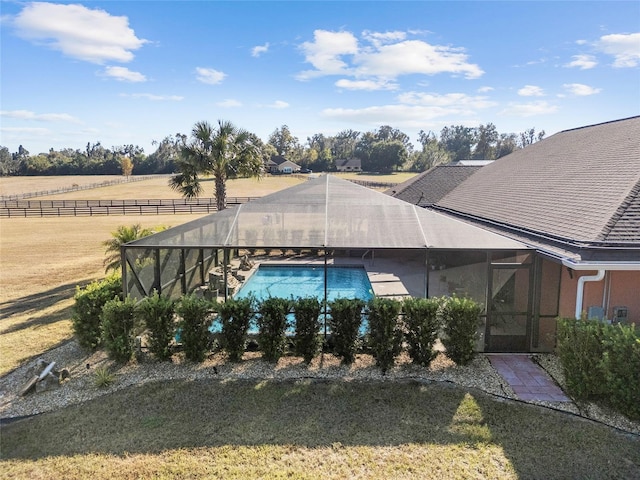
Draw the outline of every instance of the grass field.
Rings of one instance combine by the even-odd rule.
[[[27,359],[36,356],[71,337],[71,308],[76,286],[104,277],[103,261],[105,249],[101,242],[109,239],[118,226],[139,223],[145,228],[160,225],[175,226],[200,217],[202,215],[168,215],[162,216],[146,215],[140,216],[66,217],[62,218],[20,218],[4,219],[0,228],[0,334],[0,375],[5,374]],[[105,187],[37,198],[56,199],[180,198],[167,186],[167,177],[157,177],[151,180]],[[94,177],[1,177],[2,188],[15,194],[62,187],[75,183],[79,185],[100,182]],[[278,176],[261,179],[241,179],[228,181],[228,196],[262,196],[298,183],[302,181],[293,177]],[[213,188],[213,182],[205,182],[206,186]]]
[[[482,393],[451,386],[413,382],[225,381],[202,380],[160,381],[121,391],[94,401],[3,427],[0,478],[65,479],[151,478],[298,479],[531,479],[636,478],[640,471],[640,440],[595,424],[533,406],[499,402]]]

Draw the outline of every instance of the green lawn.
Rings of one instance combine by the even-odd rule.
[[[76,406],[2,426],[0,478],[239,478],[422,478],[560,479],[575,478],[640,478],[640,438],[565,414],[514,402],[499,401],[482,393],[445,384],[422,384],[415,382],[298,381],[178,380],[152,383],[132,388]]]

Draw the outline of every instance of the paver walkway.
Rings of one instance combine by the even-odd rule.
[[[491,354],[487,356],[490,362],[495,369],[507,382],[511,387],[519,399],[526,401],[535,400],[557,402],[572,402],[562,390],[542,368],[533,362],[528,355],[504,354]]]

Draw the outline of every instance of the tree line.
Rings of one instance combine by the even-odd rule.
[[[245,131],[247,139],[253,146],[259,158],[265,161],[275,155],[280,155],[304,168],[316,171],[335,171],[338,162],[354,158],[360,159],[364,171],[386,173],[397,171],[420,172],[439,164],[471,159],[493,160],[504,156],[544,138],[545,132],[531,128],[519,133],[500,133],[492,123],[475,127],[456,125],[446,126],[439,133],[420,131],[417,138],[418,148],[411,142],[410,137],[399,129],[384,125],[373,131],[363,132],[348,129],[330,137],[320,133],[308,137],[304,143],[294,136],[287,125],[274,129],[265,144],[257,135]],[[180,171],[198,139],[194,137],[195,127],[191,137],[178,133],[152,143],[157,149],[147,156],[143,148],[132,144],[107,148],[99,142],[93,143],[89,142],[84,149],[66,148],[32,155],[26,148],[20,145],[17,152],[11,152],[6,146],[0,146],[0,175],[125,175],[168,174]]]

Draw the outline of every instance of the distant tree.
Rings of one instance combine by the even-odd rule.
[[[544,129],[537,134],[535,132],[535,128],[530,128],[519,134],[519,141],[518,145],[520,148],[524,148],[534,143],[543,139],[545,135]]]
[[[379,141],[374,143],[372,147],[368,162],[368,166],[367,170],[380,173],[387,174],[392,172],[405,163],[408,157],[407,150],[401,141],[397,140]]]
[[[340,132],[332,138],[331,147],[331,155],[333,159],[347,159],[353,157],[356,146],[361,135],[361,133],[353,130],[348,129]]]
[[[187,142],[187,136],[183,134],[178,133],[173,136],[167,136],[159,142],[154,140],[151,145],[157,146],[156,150],[146,157],[140,160],[136,165],[136,172],[139,174],[148,174],[157,173],[159,174],[174,173],[178,161],[180,157],[182,146]]]
[[[495,158],[497,159],[505,156],[513,152],[518,148],[517,143],[517,138],[514,133],[506,134],[502,133],[499,137],[496,143],[495,152]]]
[[[280,128],[275,130],[270,136],[267,143],[274,146],[278,155],[283,156],[292,161],[297,157],[300,149],[300,146],[298,138],[292,135],[288,126],[283,124]]]
[[[8,148],[4,146],[0,146],[0,176],[8,176],[15,175],[19,173],[20,162],[14,159],[10,152]]]
[[[443,127],[440,134],[440,145],[450,153],[452,161],[458,161],[472,158],[471,157],[471,149],[474,142],[474,129],[460,125],[455,126]]]
[[[124,176],[129,177],[132,173],[134,165],[132,160],[130,157],[126,156],[121,156],[120,159],[120,163],[123,177]]]
[[[397,141],[401,143],[405,148],[405,149],[409,154],[413,149],[413,145],[408,135],[398,129],[393,128],[387,125],[382,125],[377,131],[375,135],[378,141]]]
[[[499,138],[499,135],[494,124],[490,123],[482,125],[475,129],[475,145],[471,159],[490,160],[495,158],[495,150],[496,144]]]
[[[263,170],[263,163],[259,149],[252,140],[250,133],[234,126],[231,122],[219,120],[216,129],[206,121],[197,122],[192,131],[192,139],[182,147],[181,157],[177,164],[179,172],[170,179],[169,185],[187,198],[198,197],[202,192],[201,175],[212,175],[215,183],[215,197],[218,211],[226,208],[226,179],[241,176],[259,177]]]
[[[414,172],[423,172],[437,165],[449,163],[450,159],[450,155],[439,143],[432,133],[431,141],[422,142],[422,151],[418,152],[413,152],[410,156],[409,161],[408,170]]]

